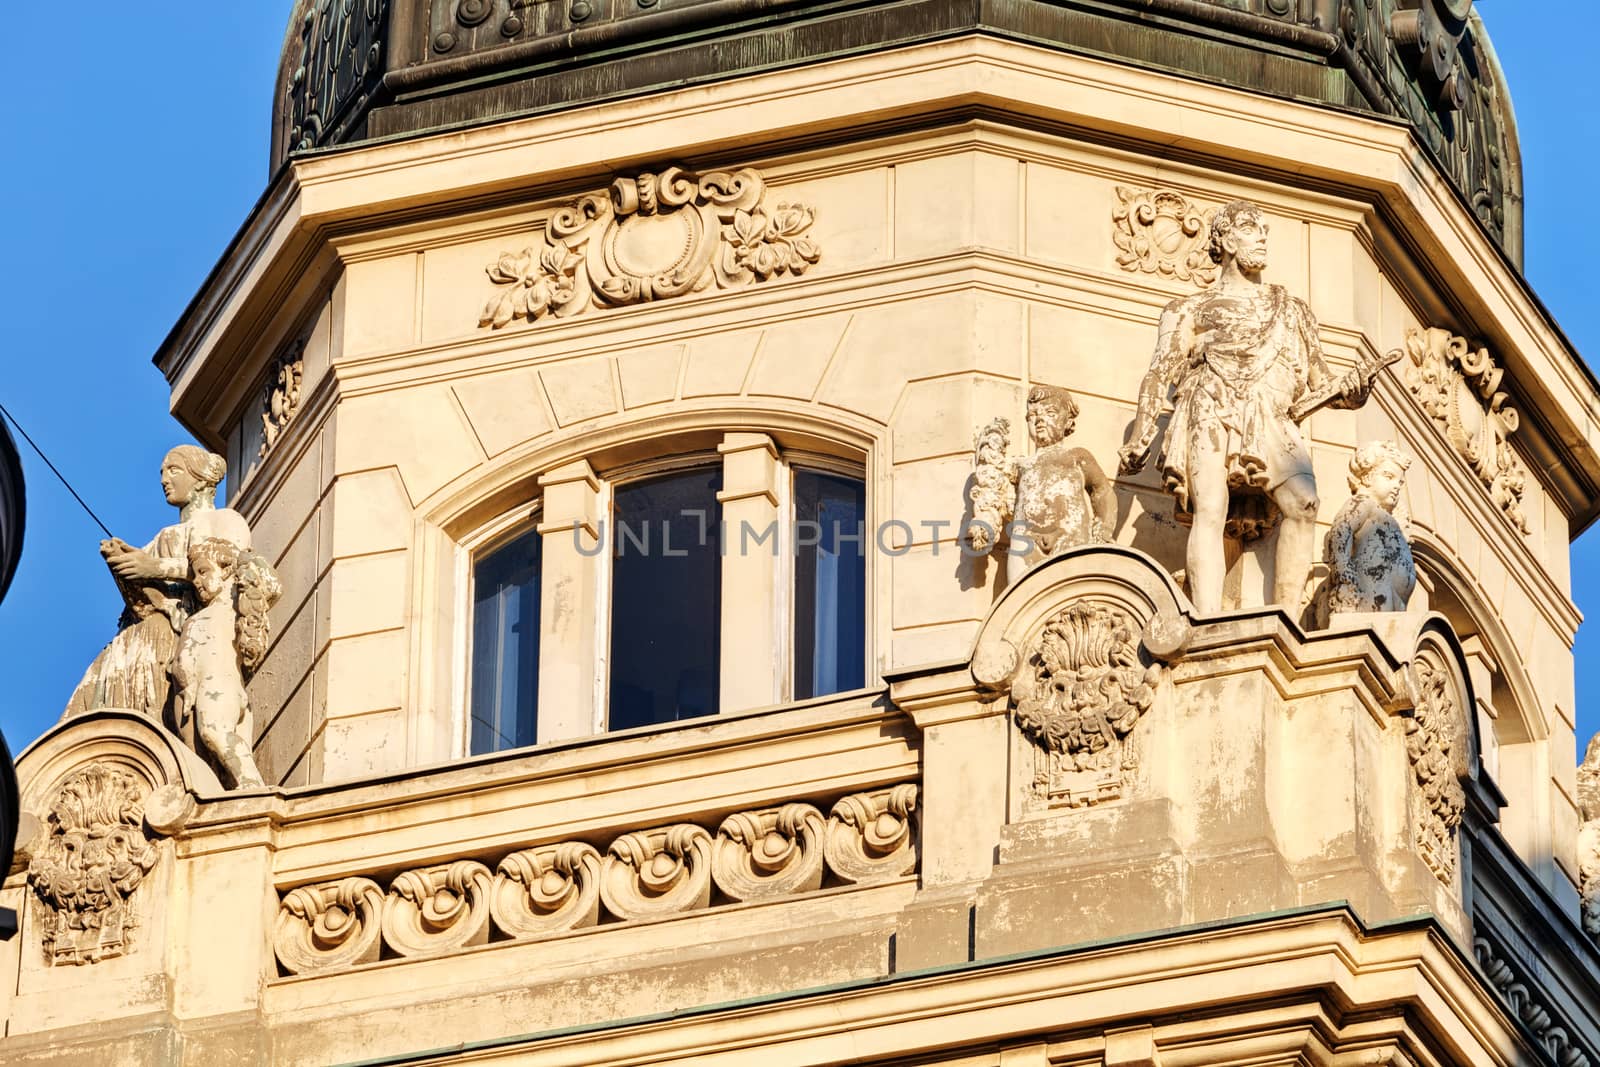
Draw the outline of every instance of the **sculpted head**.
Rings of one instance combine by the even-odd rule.
[[[1250,201],[1236,200],[1219,207],[1211,222],[1208,243],[1208,252],[1214,263],[1225,264],[1231,255],[1241,271],[1247,274],[1259,273],[1267,266],[1267,240],[1269,227],[1260,207]]]
[[[210,505],[214,502],[216,489],[226,474],[226,462],[223,457],[194,445],[179,445],[169,451],[162,463],[161,482],[168,503],[180,508],[193,503]]]
[[[1069,392],[1064,389],[1043,385],[1033,387],[1030,391],[1027,404],[1027,421],[1030,438],[1036,447],[1046,447],[1057,443],[1072,434],[1079,411],[1079,407]]]
[[[1353,494],[1370,497],[1387,511],[1393,512],[1398,503],[1406,472],[1411,462],[1392,441],[1376,441],[1362,444],[1353,455],[1349,465],[1348,485]]]
[[[221,538],[208,538],[196,542],[189,547],[189,560],[193,585],[201,604],[210,604],[233,582],[240,555],[240,549],[231,542]]]

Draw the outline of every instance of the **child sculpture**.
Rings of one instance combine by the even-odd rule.
[[[1067,390],[1038,385],[1029,392],[1027,411],[1028,431],[1035,450],[1028,459],[1007,460],[1009,421],[998,418],[980,430],[976,438],[974,485],[970,493],[973,520],[963,534],[973,551],[981,553],[991,550],[1003,530],[1010,529],[1011,541],[1007,564],[1007,583],[1015,583],[1031,566],[1071,548],[1104,541],[1116,522],[1116,504],[1111,482],[1089,451],[1064,443],[1073,430],[1080,409]]]
[[[207,538],[190,546],[191,581],[200,606],[184,623],[172,664],[177,722],[182,730],[193,719],[197,742],[220,768],[229,788],[254,787],[264,784],[252,754],[253,723],[244,681],[265,656],[269,633],[268,611],[281,594],[281,584],[266,559],[225,539]]]
[[[1357,449],[1350,462],[1348,482],[1352,495],[1335,518],[1325,538],[1324,558],[1329,568],[1327,592],[1329,612],[1403,612],[1416,584],[1414,561],[1406,535],[1393,515],[1410,461],[1391,441],[1368,442]]]

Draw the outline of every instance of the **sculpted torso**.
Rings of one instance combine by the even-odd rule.
[[[1345,564],[1330,562],[1330,610],[1336,612],[1403,611],[1416,585],[1415,565],[1409,543],[1398,521],[1371,498],[1357,497],[1350,500],[1336,518],[1328,536],[1331,544],[1347,538],[1349,548],[1342,551]]]
[[[1083,462],[1084,450],[1059,443],[1042,450],[1030,459],[1018,464],[1017,517],[1035,548],[1025,557],[1029,564],[1048,557],[1061,548],[1091,543],[1102,539],[1090,504]]]

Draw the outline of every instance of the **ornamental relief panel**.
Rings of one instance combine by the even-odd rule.
[[[1521,506],[1527,475],[1509,440],[1521,422],[1506,393],[1499,389],[1504,374],[1483,346],[1474,350],[1466,339],[1439,328],[1409,329],[1406,335],[1404,381],[1423,409],[1443,431],[1446,438],[1476,474],[1499,509],[1522,533],[1530,530]]]
[[[803,273],[821,258],[821,249],[808,233],[815,220],[815,209],[802,204],[767,203],[765,181],[754,169],[698,174],[671,166],[661,172],[616,179],[608,191],[584,196],[548,217],[541,243],[516,253],[506,252],[485,268],[494,290],[479,315],[480,328],[500,329],[519,319],[566,318],[597,308],[625,306],[682,296],[712,288],[730,289]]]
[[[804,801],[730,815],[713,830],[690,822],[622,833],[603,852],[584,841],[559,842],[510,852],[493,865],[470,858],[403,872],[385,881],[359,876],[290,889],[283,894],[273,932],[273,946],[283,974],[333,971],[385,959],[435,956],[491,941],[520,940],[613,923],[686,914],[727,903],[775,900],[830,887],[863,886],[893,881],[917,871],[916,816],[918,786],[907,784],[841,797],[828,811]]]
[[[1402,720],[1408,757],[1413,775],[1413,801],[1414,843],[1424,861],[1444,885],[1453,885],[1456,869],[1457,833],[1465,806],[1465,793],[1459,779],[1458,767],[1463,761],[1464,712],[1458,701],[1455,681],[1446,667],[1429,655],[1421,655],[1411,665],[1413,710]]]
[[[1151,274],[1204,287],[1216,281],[1221,266],[1212,260],[1208,250],[1209,225],[1216,208],[1203,210],[1182,195],[1170,190],[1137,190],[1118,185],[1115,190],[1118,201],[1112,212],[1113,240],[1117,248],[1116,261],[1124,270]]]

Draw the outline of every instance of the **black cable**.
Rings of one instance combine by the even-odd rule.
[[[115,537],[29,435],[17,420],[1,403],[0,412],[16,429],[73,497],[110,540]]]

